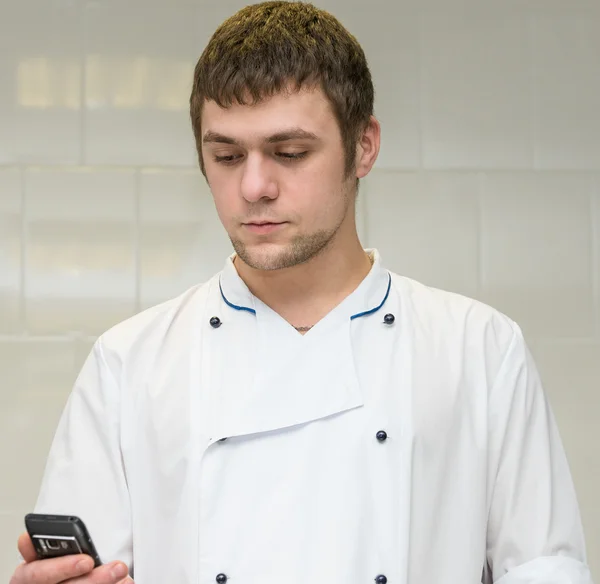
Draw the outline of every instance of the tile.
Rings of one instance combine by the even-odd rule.
[[[594,192],[595,184],[592,176],[555,172],[549,173],[519,173],[489,174],[485,182],[483,201],[482,254],[482,298],[515,319],[528,333],[537,337],[588,337],[595,334],[591,261],[592,238],[590,212],[591,196]]]
[[[534,64],[535,168],[600,169],[600,119],[597,113],[597,105],[600,100],[600,69],[597,64],[600,53],[600,6],[596,3],[570,2],[552,10],[540,5],[534,12],[533,28]]]
[[[584,452],[577,450],[577,445],[582,444],[594,430],[600,415],[600,387],[598,383],[600,379],[600,343],[593,341],[566,341],[536,338],[530,338],[528,342],[553,409],[559,423],[564,433],[563,439],[570,444],[573,457],[578,458],[583,463],[585,459]],[[596,450],[595,445],[590,443],[588,449]],[[597,481],[600,481],[600,467],[599,465]],[[594,454],[600,464],[599,453]],[[586,470],[582,463],[581,470]]]
[[[600,456],[597,446],[598,419],[600,419],[600,342],[570,343],[539,340],[529,343],[557,421],[576,487],[587,541],[588,553],[592,572],[596,574],[600,573],[600,558],[592,551],[600,549],[600,504],[597,496],[600,489]]]
[[[366,55],[375,88],[375,116],[382,125],[381,147],[375,168],[388,169],[417,169],[420,165],[420,130],[419,15],[416,2],[412,0],[392,3],[387,0],[375,0],[367,3],[357,0],[352,0],[341,5],[338,0],[319,2],[319,7],[332,12],[360,43]],[[386,14],[386,18],[381,18],[382,13]]]
[[[22,305],[21,297],[22,261],[22,212],[21,175],[18,169],[0,168],[0,334],[15,333],[19,332],[23,326],[21,313]]]
[[[596,334],[600,336],[600,174],[596,178],[595,193],[592,199],[593,246],[593,257],[592,274],[595,299],[595,324]]]
[[[195,29],[196,38],[198,39],[198,46],[203,49],[216,29],[227,19],[233,16],[240,10],[249,5],[246,0],[221,0],[212,4],[202,3],[196,16]],[[323,2],[320,2],[319,8],[326,8]]]
[[[57,340],[46,339],[42,340],[21,339],[0,341],[0,364],[3,382],[0,388],[0,402],[13,399],[24,394],[46,393],[67,395],[70,391],[75,380],[74,366],[75,358],[75,347],[71,339]]]
[[[83,338],[79,338],[75,340],[74,368],[73,375],[73,379],[76,379],[80,372],[86,360],[90,355],[97,338],[98,337],[87,337]]]
[[[73,169],[33,169],[26,173],[26,226],[27,240],[25,277],[26,299],[26,320],[28,331],[33,334],[60,334],[71,332],[95,335],[133,314],[136,308],[135,239],[136,208],[135,201],[135,174],[131,170]]]
[[[21,561],[17,547],[17,540],[19,535],[25,531],[24,520],[24,515],[13,513],[0,514],[0,581],[5,582],[9,582],[10,578]]]
[[[526,3],[508,0],[503,2],[478,2],[426,3],[422,5],[421,26],[422,84],[421,88],[423,143],[423,167],[428,168],[475,168],[486,169],[509,168],[531,168],[533,152],[532,121],[531,111],[530,28]]]
[[[85,11],[86,48],[85,67],[86,76],[85,95],[85,162],[89,164],[111,164],[197,166],[197,159],[189,115],[189,98],[192,85],[194,67],[202,49],[195,36],[195,22],[199,8],[196,3],[180,0],[169,4],[157,1],[133,0],[126,3],[115,0],[87,3]]]
[[[49,2],[45,0],[24,0],[6,3],[0,23],[0,113],[0,163],[72,164],[80,162],[81,148],[81,110],[82,50],[81,3],[64,0]]]
[[[191,286],[206,281],[222,268],[226,259],[233,251],[230,241],[217,215],[211,194],[204,178],[199,171],[160,171],[146,170],[141,175],[140,221],[140,255],[141,307],[145,308],[181,294]]]
[[[20,399],[8,404],[3,404],[0,414],[3,441],[0,445],[0,456],[3,462],[3,473],[6,477],[0,485],[0,512],[8,512],[18,509],[23,511],[34,508],[41,483],[47,457],[60,416],[66,402],[65,396],[49,393],[40,393],[33,396],[25,394]]]
[[[25,512],[34,506],[43,472],[48,451],[62,411],[75,380],[74,365],[75,344],[68,341],[17,341],[0,343],[0,364],[3,374],[3,383],[0,395],[0,452],[5,478],[0,483],[0,513]]]
[[[429,285],[472,296],[478,293],[479,231],[479,201],[480,178],[475,174],[449,173],[418,173],[384,172],[371,172],[368,178],[368,190],[366,200],[366,230],[368,244],[379,249],[387,266],[391,270]]]
[[[541,13],[548,15],[558,16],[574,12],[580,13],[581,11],[592,10],[597,6],[597,0],[571,0],[567,6],[563,0],[530,0],[528,3],[533,18]]]

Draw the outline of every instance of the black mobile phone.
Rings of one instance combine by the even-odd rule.
[[[43,559],[76,554],[87,554],[93,558],[95,567],[102,565],[94,544],[85,525],[78,516],[35,514],[31,513],[25,516],[25,525],[33,544],[39,559]]]

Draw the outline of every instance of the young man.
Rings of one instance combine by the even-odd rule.
[[[557,583],[590,584],[576,496],[556,425],[519,327],[497,311],[471,299],[429,288],[386,270],[377,251],[362,249],[354,223],[357,180],[369,174],[379,152],[380,129],[373,113],[373,86],[360,44],[330,15],[306,3],[268,2],[243,9],[218,28],[197,65],[190,108],[201,166],[235,251],[214,279],[114,327],[99,338],[75,385],[54,439],[36,511],[79,515],[87,525],[107,567],[75,566],[82,557],[36,561],[27,535],[18,542],[26,562],[16,570],[12,584],[72,582],[118,582],[126,573],[110,573],[119,565],[144,584],[285,584]]]

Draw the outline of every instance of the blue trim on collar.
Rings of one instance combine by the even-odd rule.
[[[351,320],[371,314],[377,312],[385,303],[389,295],[391,287],[391,274],[388,273],[389,280],[387,290],[385,295],[380,305],[370,310],[353,315],[350,319]]]
[[[390,291],[391,287],[391,274],[388,273],[388,285],[386,293],[381,303],[376,307],[367,311],[362,312],[354,315],[350,317],[350,321],[376,312],[382,308],[386,301],[389,296]],[[241,311],[246,311],[256,315],[256,311],[253,309],[248,307],[240,306],[234,304],[229,301],[224,294],[220,280],[219,285],[221,295],[225,303],[230,307],[236,310]]]
[[[227,300],[227,299],[224,294],[221,284],[220,280],[219,282],[219,286],[221,294],[222,297],[226,304],[232,308],[239,311],[246,311],[256,315],[256,311],[254,309],[246,307],[235,305]]]

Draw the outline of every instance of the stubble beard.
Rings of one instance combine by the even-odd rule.
[[[255,252],[240,239],[230,238],[235,252],[242,261],[253,269],[268,271],[283,269],[306,263],[323,252],[331,245],[338,233],[350,209],[349,196],[345,193],[345,211],[335,226],[328,230],[324,229],[304,234],[299,234],[292,238],[288,245],[275,251]]]

